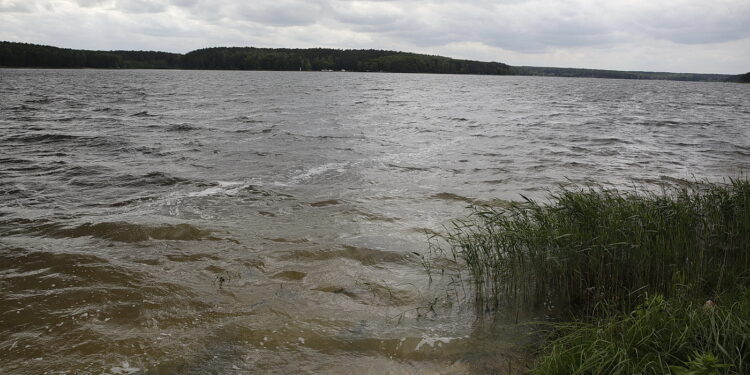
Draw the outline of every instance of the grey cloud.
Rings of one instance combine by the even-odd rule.
[[[192,7],[196,5],[201,1],[197,0],[171,0],[170,3],[175,6],[182,7]]]
[[[408,12],[402,8],[383,1],[333,1],[328,6],[331,10],[331,16],[336,20],[343,23],[349,24],[355,27],[373,27],[377,30],[385,27],[394,25],[407,16]]]
[[[327,5],[325,1],[283,0],[271,1],[267,0],[245,1],[219,0],[215,1],[203,0],[170,0],[170,4],[187,12],[192,19],[202,20],[217,26],[227,23],[246,22],[273,27],[304,26],[310,25],[325,17],[323,10]]]
[[[736,11],[722,17],[701,17],[701,7],[671,7],[667,6],[639,7],[638,1],[614,2],[619,6],[611,7],[604,3],[592,5],[581,0],[548,1],[540,0],[463,1],[455,0],[308,0],[257,0],[250,2],[226,0],[171,0],[164,2],[153,0],[118,1],[118,8],[125,12],[151,13],[164,11],[167,5],[185,10],[192,18],[220,27],[225,24],[248,23],[269,28],[290,27],[305,27],[315,24],[334,30],[340,29],[369,35],[373,38],[380,36],[420,46],[431,46],[461,42],[480,42],[490,46],[525,52],[540,52],[553,48],[585,46],[605,46],[621,42],[626,35],[643,35],[685,44],[714,43],[750,37],[750,10],[738,0],[733,3]],[[698,4],[697,0],[687,0],[682,2]]]
[[[131,27],[131,32],[148,36],[164,38],[198,38],[205,34],[205,30],[201,29],[193,29],[180,27],[176,27],[166,24],[161,24],[157,22],[147,22]]]
[[[616,41],[614,34],[600,22],[585,19],[585,16],[574,14],[556,16],[556,9],[543,9],[530,5],[531,1],[516,1],[490,6],[483,6],[479,3],[472,4],[444,1],[433,2],[432,6],[410,12],[411,17],[396,21],[390,20],[391,24],[381,29],[382,25],[352,26],[357,30],[378,31],[399,39],[406,40],[420,46],[436,46],[451,43],[480,42],[489,46],[525,52],[540,52],[553,47],[609,44]],[[523,9],[517,9],[520,4]]]
[[[324,15],[322,12],[324,5],[319,2],[299,0],[278,0],[265,2],[261,1],[249,2],[237,7],[237,13],[243,21],[248,21],[263,24],[270,26],[306,26],[317,22]]]
[[[79,6],[87,8],[100,6],[113,4],[113,1],[109,0],[76,0],[76,2]]]
[[[582,23],[562,20],[539,22],[530,30],[485,30],[478,35],[478,39],[488,45],[516,51],[529,52],[542,52],[549,48],[611,45],[617,42],[618,38],[612,31],[601,25]]]
[[[120,10],[126,13],[159,13],[164,12],[167,8],[168,3],[166,1],[154,0],[117,0],[116,5],[116,9]]]
[[[27,1],[17,0],[0,0],[0,12],[5,13],[27,13],[33,11],[33,4]]]
[[[724,0],[714,3],[703,0],[608,0],[346,0],[0,0],[0,36],[32,35],[40,42],[54,41],[64,46],[65,37],[85,48],[87,39],[110,48],[119,48],[140,43],[156,49],[163,40],[165,50],[175,50],[175,41],[184,49],[231,44],[265,46],[324,46],[350,48],[413,49],[423,51],[439,51],[449,46],[479,46],[486,57],[489,50],[515,54],[552,55],[555,51],[590,50],[609,51],[651,43],[649,48],[674,44],[676,48],[705,49],[725,43],[750,40],[750,0]],[[727,56],[746,56],[746,51],[726,51]]]
[[[709,14],[689,14],[682,13],[664,17],[653,17],[643,27],[644,32],[656,38],[684,44],[701,44],[716,43],[742,39],[750,37],[750,1],[743,9],[738,9],[730,14],[725,14],[719,17]]]

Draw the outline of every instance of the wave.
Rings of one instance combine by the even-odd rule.
[[[631,144],[634,142],[632,141],[627,139],[612,137],[605,137],[601,138],[593,138],[589,139],[589,143],[591,143],[599,145],[609,145],[616,144],[620,143]]]
[[[63,118],[58,118],[53,120],[53,121],[66,123],[64,122],[84,121],[90,120],[93,118],[89,117],[61,117]]]
[[[385,165],[392,168],[395,168],[407,171],[428,171],[432,168],[426,167],[405,166],[391,163],[386,163]]]
[[[99,166],[74,166],[64,171],[63,176],[69,179],[67,183],[72,185],[106,187],[112,186],[123,187],[149,187],[156,186],[165,187],[194,182],[199,184],[200,182],[177,177],[161,172],[152,172],[142,175],[134,175],[128,174],[111,177],[102,175],[112,174],[113,170],[107,167]]]
[[[42,373],[60,364],[58,358],[80,357],[82,348],[86,348],[86,356],[111,357],[114,343],[134,340],[133,332],[142,330],[145,317],[153,324],[163,328],[173,324],[189,323],[210,309],[210,305],[196,298],[194,292],[183,286],[158,278],[158,272],[151,273],[141,264],[132,264],[95,255],[70,252],[33,251],[21,248],[4,248],[0,245],[0,262],[2,273],[2,315],[6,335],[2,343],[5,349],[18,343],[28,354],[4,358],[3,369],[26,369],[25,373]],[[30,358],[42,357],[46,359],[32,362],[47,365],[44,369],[30,367]],[[70,373],[109,373],[103,369],[90,372],[90,368],[74,370]],[[70,368],[71,364],[67,363],[61,367]],[[156,342],[152,337],[148,342]]]
[[[33,145],[42,144],[48,145],[57,144],[70,144],[79,146],[94,147],[116,148],[122,146],[123,141],[110,137],[78,135],[59,133],[37,133],[35,134],[14,135],[6,137],[1,141],[5,142],[20,143]]]
[[[454,193],[443,192],[433,195],[429,198],[451,201],[464,202],[471,205],[483,206],[496,207],[507,207],[513,203],[507,200],[497,198],[489,200],[485,200],[462,196]],[[507,180],[491,180],[489,181],[483,181],[486,183],[502,183]]]
[[[168,131],[183,132],[198,130],[199,128],[192,126],[191,125],[186,123],[181,123],[183,124],[176,124],[172,125],[167,128]]]
[[[247,116],[239,116],[241,117],[237,117],[236,120],[239,121],[246,123],[261,123],[265,122],[264,120],[251,117]]]
[[[151,114],[147,111],[143,111],[135,113],[129,116],[133,117],[157,117],[157,115],[153,115]]]
[[[452,193],[444,192],[435,194],[430,197],[436,199],[454,201],[460,201],[465,202],[470,204],[474,204],[478,201],[473,198],[467,197]]]
[[[33,163],[31,160],[21,159],[10,157],[3,157],[5,158],[0,158],[0,164],[4,165],[17,164],[26,164]]]
[[[6,108],[7,110],[18,111],[38,111],[39,109],[40,108],[24,105],[19,105],[21,106],[17,106]]]
[[[268,128],[260,129],[242,129],[234,130],[235,133],[247,133],[255,135],[256,134],[265,134],[270,133],[274,130],[273,126]]]
[[[24,232],[51,238],[71,238],[90,237],[111,240],[110,241],[131,243],[152,240],[193,241],[208,239],[214,240],[218,239],[211,236],[211,231],[201,229],[189,224],[165,225],[153,226],[123,222],[103,222],[99,223],[87,223],[71,228],[66,228],[59,224],[50,224],[29,228]]]
[[[72,140],[76,140],[81,137],[77,136],[66,134],[43,133],[41,134],[35,134],[21,135],[9,136],[4,139],[4,141],[18,142],[27,143],[51,143],[64,142]]]
[[[371,266],[386,263],[404,264],[409,256],[402,253],[393,252],[347,245],[343,245],[340,249],[325,251],[317,251],[301,250],[292,252],[283,258],[291,260],[302,260],[307,261],[311,260],[324,261],[343,258],[354,260],[366,266]]]
[[[47,104],[51,102],[52,100],[48,97],[42,97],[38,99],[28,99],[24,101],[24,103],[43,104]]]
[[[137,187],[154,185],[159,186],[171,186],[191,182],[191,180],[173,176],[163,172],[152,172],[139,176],[129,175],[131,174],[120,176],[115,180],[117,185],[126,186]]]
[[[242,182],[226,181],[218,181],[216,186],[212,186],[201,191],[187,193],[187,197],[205,197],[219,195],[234,195],[238,194],[241,190],[246,189],[253,185],[247,185]]]
[[[290,184],[295,185],[305,182],[313,178],[327,173],[332,171],[343,172],[343,168],[351,164],[347,162],[331,162],[314,167],[307,170],[303,172],[293,176],[285,183],[281,183],[277,182],[277,184],[282,185]]]
[[[327,200],[315,202],[310,204],[313,207],[323,207],[341,204],[342,202],[338,200],[334,199],[329,199],[331,200]]]
[[[104,174],[108,173],[112,171],[112,169],[108,167],[97,165],[88,165],[86,166],[73,166],[68,168],[64,170],[63,176],[70,178],[77,177],[82,177],[95,176]]]
[[[18,248],[0,253],[0,258],[6,270],[13,270],[3,275],[4,279],[12,279],[17,282],[9,283],[19,288],[26,283],[19,283],[19,281],[30,279],[40,283],[59,282],[60,286],[67,285],[78,287],[87,286],[95,286],[100,287],[104,284],[122,284],[126,285],[133,282],[133,275],[126,273],[122,270],[112,266],[104,259],[93,255],[75,254],[57,254],[45,252],[33,252],[25,249]],[[87,273],[81,273],[80,269],[85,269]]]

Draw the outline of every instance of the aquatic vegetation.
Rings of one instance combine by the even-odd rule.
[[[544,308],[559,313],[594,315],[603,302],[626,313],[642,302],[645,296],[659,294],[666,297],[689,296],[712,299],[738,285],[749,285],[750,267],[750,182],[746,179],[734,179],[725,184],[692,184],[655,193],[622,191],[600,187],[562,188],[543,203],[528,199],[505,208],[476,207],[468,219],[456,222],[446,237],[454,260],[468,268],[478,305],[486,311],[495,311],[502,307]]]
[[[750,374],[750,209],[750,180],[734,179],[726,183],[692,183],[655,192],[620,191],[603,187],[561,188],[542,203],[528,199],[503,208],[478,206],[466,220],[457,221],[446,237],[454,266],[467,271],[477,307],[484,313],[542,311],[552,323],[541,323],[541,331],[549,334],[530,373],[541,375],[570,374]]]
[[[650,297],[629,314],[615,314],[594,322],[580,322],[556,324],[555,338],[548,343],[542,355],[538,359],[532,373],[537,375],[574,374],[659,374],[696,375],[747,374],[750,369],[750,293],[744,292],[737,296],[736,303],[706,307],[698,303],[683,302],[678,299],[667,300],[660,296]]]

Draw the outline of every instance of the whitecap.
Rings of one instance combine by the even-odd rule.
[[[347,166],[351,163],[348,162],[331,162],[311,168],[291,177],[286,183],[278,182],[274,184],[284,186],[292,185],[296,185],[311,179],[312,178],[330,171],[335,171],[341,173],[345,171]]]
[[[443,344],[447,344],[456,338],[446,337],[428,337],[424,336],[420,342],[416,346],[415,350],[419,351],[422,346],[426,345],[430,347],[435,347],[435,345],[440,346]]]
[[[122,366],[116,366],[111,368],[110,371],[114,374],[120,375],[136,373],[140,371],[140,368],[130,366],[129,362],[125,361],[123,361],[121,365]]]
[[[218,186],[213,186],[208,188],[201,191],[193,192],[187,194],[187,197],[204,197],[218,195],[235,195],[241,190],[246,187],[251,186],[242,182],[228,181],[217,181]]]

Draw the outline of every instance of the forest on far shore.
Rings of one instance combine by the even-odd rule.
[[[347,49],[313,48],[303,49],[236,47],[219,47],[200,49],[183,54],[153,51],[101,51],[69,49],[34,44],[0,41],[0,67],[43,68],[146,69],[236,70],[315,71],[323,70],[369,72],[414,73],[546,76],[633,79],[654,79],[687,81],[750,82],[750,73],[738,75],[626,71],[591,69],[513,66],[498,62],[484,62],[405,52],[367,49]]]
[[[95,51],[67,49],[23,43],[0,42],[0,66],[10,67],[61,68],[153,69],[239,70],[274,70],[283,71],[300,70],[307,71],[334,70],[339,71],[420,73],[469,74],[480,74],[503,75],[512,74],[512,67],[501,63],[454,59],[445,57],[394,51],[374,50],[350,50],[319,48],[302,49],[238,47],[220,47],[201,49],[182,54],[148,51]]]

